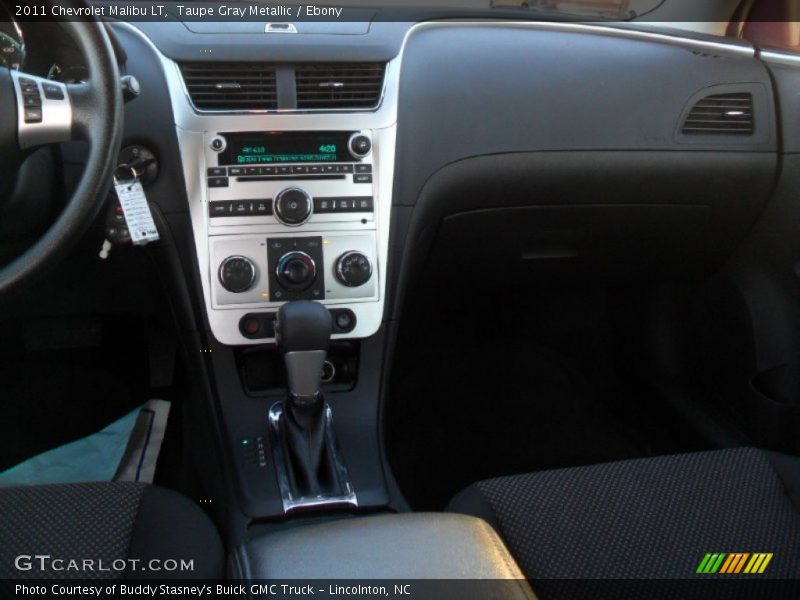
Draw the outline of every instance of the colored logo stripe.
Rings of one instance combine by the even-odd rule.
[[[723,574],[728,574],[739,573],[744,566],[746,559],[751,555],[748,553],[733,553],[728,555],[728,558],[723,565],[719,572]]]
[[[767,566],[773,557],[773,553],[759,553],[753,555],[750,561],[744,571],[744,573],[759,574],[764,573]]]
[[[773,557],[773,553],[707,553],[697,568],[696,573],[701,574],[738,574],[742,573],[749,574],[763,574]]]

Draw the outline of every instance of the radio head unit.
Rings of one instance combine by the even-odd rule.
[[[335,163],[360,161],[369,151],[369,138],[357,132],[276,132],[246,132],[224,133],[216,138],[223,147],[219,153],[218,166],[289,164],[287,163]]]

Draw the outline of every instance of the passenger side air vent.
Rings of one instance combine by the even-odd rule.
[[[275,70],[274,66],[261,63],[203,63],[181,63],[181,69],[188,92],[196,108],[211,110],[265,110],[277,108],[277,94]]]
[[[753,98],[752,93],[747,92],[743,93],[732,93],[712,95],[698,101],[690,111],[683,124],[682,133],[689,135],[752,135],[754,131]]]
[[[296,68],[297,104],[298,109],[340,109],[373,108],[377,106],[380,100],[383,87],[385,65],[378,63],[321,63],[317,64],[299,64]]]

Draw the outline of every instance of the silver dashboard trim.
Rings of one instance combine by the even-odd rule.
[[[763,61],[768,63],[781,65],[783,66],[800,67],[800,54],[795,54],[786,52],[769,50],[758,50],[758,58]]]

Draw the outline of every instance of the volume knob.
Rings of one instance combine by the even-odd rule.
[[[277,194],[274,201],[274,213],[279,220],[286,225],[295,226],[303,224],[310,218],[313,210],[313,201],[309,194],[303,190],[298,188],[287,188]]]

